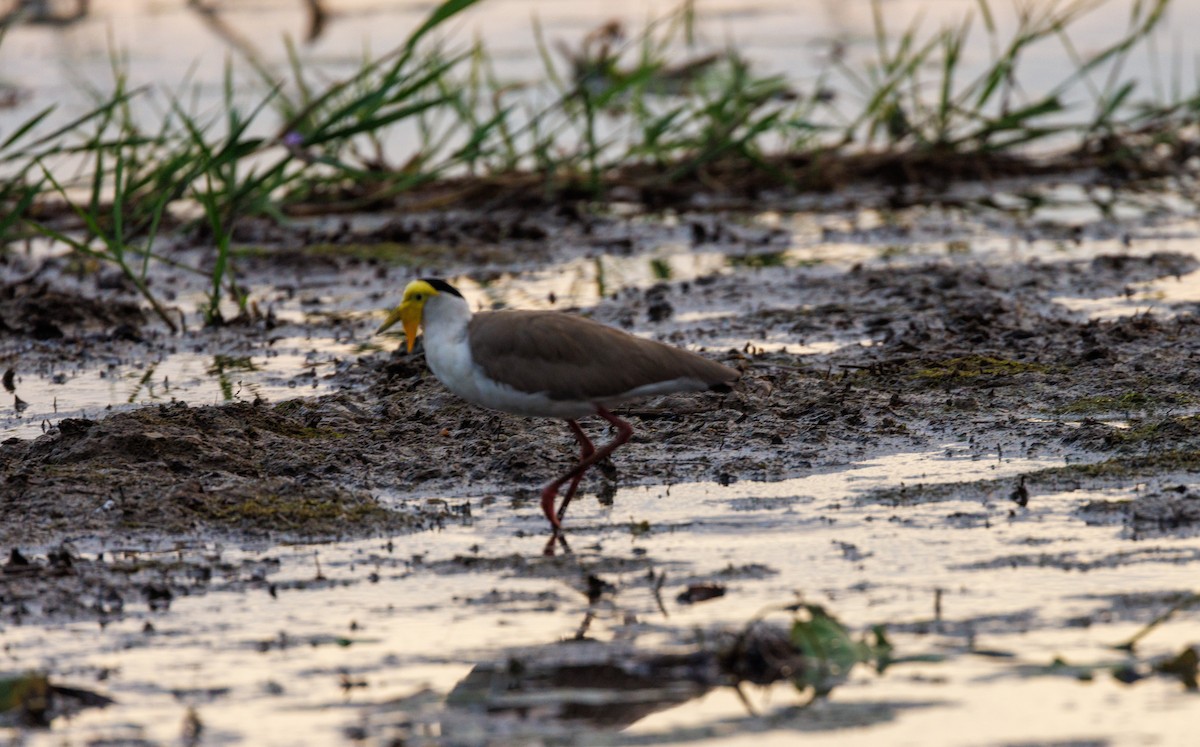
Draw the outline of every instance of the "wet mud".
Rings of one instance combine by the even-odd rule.
[[[13,273],[45,268],[35,283],[14,278],[0,290],[5,387],[19,413],[22,394],[52,383],[66,400],[73,382],[112,371],[116,362],[201,350],[294,396],[261,396],[252,385],[222,378],[223,404],[190,404],[180,385],[158,404],[115,406],[111,412],[44,417],[41,434],[0,442],[0,619],[15,630],[90,622],[148,646],[176,606],[211,597],[278,600],[433,583],[454,590],[449,601],[426,585],[402,609],[450,627],[463,616],[535,619],[585,612],[570,634],[485,638],[452,684],[365,699],[356,719],[341,719],[340,738],[356,743],[481,744],[519,722],[519,738],[573,743],[575,729],[622,730],[721,692],[734,693],[719,724],[666,730],[678,742],[781,728],[837,736],[846,726],[878,726],[947,706],[936,692],[925,699],[891,690],[875,702],[836,704],[810,716],[796,672],[825,660],[802,647],[794,629],[754,626],[764,599],[749,589],[806,587],[869,618],[874,604],[891,610],[887,625],[920,660],[984,654],[977,640],[1147,622],[1174,605],[1187,615],[1192,596],[1180,581],[1135,598],[1130,588],[1089,591],[1053,611],[1038,611],[1016,600],[942,615],[942,580],[907,581],[880,532],[1002,533],[1006,542],[937,559],[954,578],[986,579],[1023,571],[1095,575],[1131,569],[1195,569],[1198,495],[1200,299],[1156,300],[1126,314],[1087,314],[1079,304],[1136,300],[1197,272],[1200,253],[1109,239],[1101,251],[1073,253],[1074,234],[1050,227],[1033,239],[1068,247],[1055,252],[974,251],[971,239],[951,239],[948,251],[889,250],[904,239],[887,230],[824,234],[823,242],[863,242],[875,256],[841,263],[789,253],[788,234],[771,222],[716,214],[647,222],[559,215],[382,222],[365,232],[328,222],[308,235],[323,251],[305,252],[293,233],[247,228],[240,282],[272,288],[251,311],[222,326],[169,335],[125,289],[102,295],[58,259],[14,258]],[[408,276],[437,273],[453,277],[482,261],[480,304],[562,308],[701,352],[744,372],[732,393],[663,396],[620,408],[636,435],[586,481],[567,518],[567,542],[544,545],[539,489],[573,462],[576,446],[564,424],[487,412],[456,399],[395,338],[370,335]],[[539,290],[504,294],[554,262],[584,261],[596,252],[638,257],[665,238],[691,251],[719,249],[725,260],[678,278],[652,253],[650,280],[604,283],[577,297]],[[372,635],[293,619],[245,634],[236,651],[283,652],[297,643],[370,650]],[[290,370],[261,372],[251,360],[308,338],[337,340],[340,353],[308,356]],[[1188,682],[1186,650],[1125,663],[1128,677]],[[341,698],[366,691],[390,669],[385,661],[334,670]],[[761,704],[738,683],[802,693],[769,721],[755,720]],[[916,453],[941,475],[881,465],[878,485],[861,467]],[[199,719],[221,706],[187,695],[171,697]],[[446,660],[408,652],[398,657],[418,667],[446,667]],[[355,614],[384,629],[389,614],[374,603]],[[1072,533],[1106,531],[1105,540],[1072,547]],[[820,553],[779,533],[821,535]],[[882,566],[899,575],[881,581],[858,571]],[[816,693],[818,701],[853,681],[848,675]],[[255,691],[286,698],[275,679]],[[955,594],[978,601],[979,592],[964,581]],[[654,640],[627,646],[624,629]],[[821,581],[795,575],[811,561]],[[1109,670],[1080,664],[1077,679]],[[668,509],[676,488],[689,503]],[[697,485],[723,492],[697,500]],[[594,441],[608,435],[588,420]],[[740,549],[725,557],[722,537]]]
[[[65,337],[64,326],[78,331],[106,334],[111,337],[134,337],[146,318],[139,305],[130,301],[92,298],[55,289],[35,278],[25,278],[20,280],[4,283],[0,289],[0,334],[37,340],[58,340]]]
[[[635,424],[635,436],[602,479],[583,483],[588,491],[604,493],[605,485],[694,481],[778,480],[884,451],[920,450],[952,434],[972,456],[1071,454],[1098,478],[1097,462],[1113,464],[1112,478],[1200,464],[1200,427],[1195,419],[1200,320],[1187,308],[1170,317],[1149,314],[1110,321],[1084,320],[1053,302],[1054,295],[1083,289],[1092,294],[1119,294],[1129,283],[1185,274],[1198,266],[1193,256],[1156,252],[1147,256],[1101,256],[1089,261],[1036,262],[1000,267],[933,261],[902,268],[853,268],[838,274],[792,270],[714,275],[615,294],[592,312],[599,320],[629,326],[694,308],[733,307],[719,322],[676,325],[662,338],[704,349],[709,334],[756,339],[829,338],[858,341],[824,354],[708,348],[709,355],[744,370],[743,380],[731,395],[681,395],[628,405],[621,412]],[[428,373],[419,350],[411,355],[383,350],[344,361],[326,377],[340,390],[334,394],[272,403],[261,401],[197,407],[177,402],[91,419],[63,418],[39,439],[10,439],[0,447],[6,513],[24,520],[4,523],[3,543],[50,541],[65,534],[97,531],[218,532],[313,539],[432,525],[446,509],[392,504],[379,498],[457,490],[475,494],[496,491],[523,502],[571,462],[574,446],[563,423],[491,413],[458,400]],[[54,299],[57,321],[111,333],[129,326],[130,305],[108,308],[93,299],[65,305]],[[751,290],[771,303],[736,309],[737,300]],[[64,341],[62,355],[91,341],[81,334]],[[1036,491],[1043,476],[1031,475],[1028,488]],[[1088,415],[1121,415],[1119,424]],[[875,500],[926,500],[912,495]]]

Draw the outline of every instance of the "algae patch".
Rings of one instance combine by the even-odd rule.
[[[1055,409],[1057,413],[1065,415],[1093,415],[1113,413],[1150,412],[1172,407],[1185,406],[1195,403],[1195,398],[1182,394],[1158,395],[1145,391],[1136,390],[1114,395],[1098,395],[1081,397]]]
[[[984,379],[1011,377],[1029,373],[1047,373],[1052,369],[1048,366],[1040,363],[1014,360],[985,355],[967,355],[924,364],[913,374],[914,378],[940,382],[969,383]]]
[[[274,494],[259,495],[242,500],[209,502],[201,516],[228,526],[252,529],[267,526],[285,530],[309,532],[319,528],[339,527],[386,526],[392,518],[391,512],[376,503],[353,496],[332,493],[328,496],[304,495],[287,496]]]

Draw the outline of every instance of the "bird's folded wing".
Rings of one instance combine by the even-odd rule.
[[[552,399],[590,401],[618,399],[635,389],[678,380],[678,391],[703,389],[734,381],[739,375],[735,370],[685,350],[635,336],[584,318],[554,311],[501,311],[476,313],[470,322],[469,337],[472,357],[490,378],[524,392],[545,394]]]

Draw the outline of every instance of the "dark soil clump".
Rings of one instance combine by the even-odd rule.
[[[362,440],[329,448],[349,436],[341,430],[344,403],[332,398],[310,403],[295,401],[272,407],[261,403],[203,407],[172,404],[119,413],[100,421],[67,418],[49,435],[33,441],[14,440],[0,447],[0,470],[6,511],[26,517],[20,525],[6,523],[5,542],[28,542],[50,534],[142,530],[174,534],[221,530],[249,535],[280,534],[316,538],[427,526],[443,517],[441,512],[404,512],[385,507],[357,480],[340,479],[357,463],[369,466],[369,459],[357,457]]]
[[[56,340],[78,332],[115,331],[116,335],[133,336],[145,322],[145,314],[137,304],[131,301],[94,299],[53,289],[48,284],[19,281],[0,285],[0,336],[19,336],[37,340]]]

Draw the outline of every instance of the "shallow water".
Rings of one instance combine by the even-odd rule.
[[[244,347],[224,353],[193,350],[162,353],[147,360],[117,358],[47,371],[24,371],[14,378],[14,396],[24,404],[0,414],[0,433],[7,437],[33,438],[64,418],[98,418],[120,409],[179,401],[199,405],[260,399],[273,402],[328,391],[321,379],[340,359],[358,353],[362,346],[329,339],[277,338],[270,348]]]
[[[898,664],[880,676],[862,668],[827,701],[808,709],[790,686],[747,691],[760,716],[750,716],[728,688],[660,712],[619,733],[575,732],[564,744],[789,744],[799,732],[819,744],[999,744],[1013,741],[1108,740],[1111,744],[1183,744],[1194,728],[1195,697],[1166,679],[1121,686],[1103,673],[1092,683],[1021,673],[1024,664],[1048,665],[1057,656],[1076,664],[1122,658],[1107,647],[1137,632],[1141,624],[1114,616],[1110,598],[1118,594],[1148,594],[1193,589],[1195,564],[1170,562],[1172,552],[1197,547],[1194,538],[1137,542],[1116,539],[1119,527],[1087,526],[1072,511],[1094,493],[1035,495],[1028,510],[1016,510],[1004,496],[893,508],[861,502],[873,488],[998,478],[1050,465],[1047,460],[994,460],[944,456],[955,443],[929,453],[895,454],[845,466],[844,470],[774,483],[739,482],[723,487],[709,482],[618,490],[612,508],[582,499],[568,515],[570,554],[541,558],[543,519],[531,503],[514,508],[508,498],[471,499],[471,519],[438,532],[316,546],[281,546],[245,550],[209,546],[178,551],[230,562],[254,561],[241,576],[213,579],[226,588],[174,599],[167,612],[130,604],[123,619],[100,626],[94,621],[39,626],[5,625],[5,670],[48,669],[59,682],[101,690],[118,703],[57,721],[49,732],[24,734],[24,744],[85,744],[100,737],[176,743],[189,707],[204,725],[203,744],[335,744],[360,729],[368,744],[407,729],[415,744],[523,743],[553,736],[562,724],[534,720],[507,724],[444,710],[438,700],[479,662],[503,660],[509,650],[534,649],[571,637],[588,609],[582,577],[593,572],[617,587],[610,606],[602,606],[588,633],[601,641],[618,638],[648,648],[682,646],[715,626],[738,628],[763,609],[799,598],[825,605],[855,629],[891,623],[893,643],[904,653],[948,653],[944,663]],[[1099,560],[1127,550],[1144,553],[1144,562],[1081,572],[1017,564],[1000,572],[987,566],[1000,557],[1064,552],[1081,561]],[[1141,653],[1171,653],[1200,636],[1195,611],[1169,622],[1142,642]],[[673,600],[683,585],[701,579],[726,585],[727,595],[702,604],[682,605]],[[448,721],[469,720],[490,735],[485,742],[435,737]],[[649,568],[666,575],[662,611],[642,579]],[[517,743],[504,741],[505,729],[519,728]],[[433,693],[412,700],[383,705],[429,689]],[[956,513],[976,517],[967,523],[947,522]],[[649,531],[630,532],[630,525],[648,521]],[[91,543],[79,547],[86,555],[100,549]],[[940,615],[934,616],[935,595],[941,593]],[[121,555],[116,539],[104,550]]]

